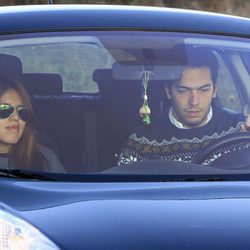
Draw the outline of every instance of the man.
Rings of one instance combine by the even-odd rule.
[[[196,48],[189,48],[187,51],[187,63],[182,69],[181,78],[176,81],[166,83],[165,87],[167,98],[171,101],[171,105],[163,118],[153,118],[151,124],[148,126],[140,124],[135,129],[123,146],[121,152],[118,162],[119,165],[137,161],[147,157],[157,156],[166,159],[170,160],[191,161],[198,152],[211,142],[229,134],[235,133],[241,131],[247,131],[250,126],[250,118],[246,119],[242,114],[238,113],[222,108],[215,104],[214,99],[216,97],[218,68],[218,63],[214,54],[208,50]]]

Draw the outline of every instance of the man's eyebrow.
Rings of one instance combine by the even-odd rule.
[[[183,83],[180,83],[174,86],[177,88],[181,88],[190,89],[194,89],[191,87],[187,86]],[[204,85],[197,87],[199,88],[193,88],[195,89],[199,89],[209,87],[213,85],[213,83],[205,83]]]
[[[209,83],[205,84],[199,87],[199,88],[203,88],[213,86],[213,84],[212,83]]]

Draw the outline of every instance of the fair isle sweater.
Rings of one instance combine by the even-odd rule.
[[[199,151],[211,142],[224,136],[234,133],[239,132],[242,122],[244,122],[246,118],[241,114],[223,108],[213,107],[213,115],[211,120],[203,126],[190,129],[184,129],[178,128],[171,123],[169,119],[168,112],[165,114],[163,118],[154,118],[149,126],[139,124],[134,131],[129,137],[122,147],[118,161],[118,165],[120,165],[135,162],[151,156],[156,156],[164,159],[171,160],[185,161],[190,162],[196,155]]]

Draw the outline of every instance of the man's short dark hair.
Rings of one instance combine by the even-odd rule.
[[[194,68],[199,67],[208,67],[210,70],[213,83],[215,84],[217,80],[218,74],[218,69],[219,67],[217,59],[215,55],[209,48],[205,48],[199,47],[200,48],[187,47],[187,66],[190,67]]]
[[[187,46],[185,50],[186,54],[185,65],[183,65],[183,69],[187,68],[193,68],[208,67],[211,73],[211,77],[214,85],[215,83],[216,85],[218,75],[218,71],[219,67],[218,61],[215,55],[212,51],[211,49],[202,47],[195,47]],[[166,85],[169,89],[175,82],[176,81],[171,81],[166,83]]]

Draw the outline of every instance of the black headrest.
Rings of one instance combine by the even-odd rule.
[[[141,95],[141,89],[142,89],[140,81],[136,80],[117,80],[113,78],[112,73],[112,69],[96,69],[93,73],[93,80],[98,84],[100,96],[103,98],[118,97],[134,97],[136,98]]]
[[[63,91],[63,85],[61,76],[59,74],[45,73],[24,73],[22,76],[22,82],[25,88],[29,94],[34,95],[57,95],[62,93]]]
[[[22,65],[21,61],[18,57],[11,55],[4,54],[0,54],[0,75],[5,77],[20,81],[22,76]]]

